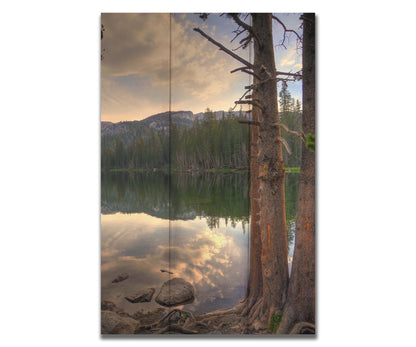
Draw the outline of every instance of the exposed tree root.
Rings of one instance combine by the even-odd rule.
[[[232,314],[239,314],[241,308],[238,306],[235,307],[230,309],[224,310],[218,310],[207,313],[200,316],[199,319],[212,318],[210,317],[218,316],[222,316]]]
[[[248,325],[249,323],[253,321],[260,318],[263,312],[263,298],[262,298],[256,302],[252,307],[248,315],[247,320]]]
[[[268,312],[265,312],[263,302],[263,298],[259,299],[253,304],[252,304],[250,308],[244,310],[245,314],[242,321],[243,331],[246,334],[256,332],[263,332],[267,329],[268,317]]]
[[[176,324],[172,324],[155,332],[157,334],[167,334],[171,333],[190,334],[198,334],[198,332],[196,331],[187,329]]]
[[[280,311],[275,310],[267,304],[262,297],[254,303],[249,299],[231,309],[225,310],[219,310],[194,317],[193,313],[177,309],[170,310],[160,318],[156,317],[147,324],[143,325],[137,325],[134,330],[134,334],[224,334],[228,335],[251,334],[268,334],[272,333],[283,334],[315,334],[315,328],[314,324],[307,322],[299,322],[294,319],[296,315],[292,314],[287,306],[284,315],[280,323],[274,319],[280,316]],[[278,331],[274,332],[278,324],[279,326]],[[140,323],[140,317],[136,319]]]
[[[195,318],[191,312],[179,310],[180,309],[175,309],[171,311],[170,311],[166,314],[158,321],[152,324],[152,328],[157,327],[161,328],[170,325],[179,323],[183,323],[183,324],[187,321],[195,321]]]
[[[311,323],[305,322],[300,322],[296,324],[291,331],[290,334],[315,334],[315,325]]]
[[[286,306],[283,315],[282,320],[276,333],[281,335],[290,334],[315,334],[315,324],[308,322],[300,322],[296,319],[296,315],[292,308]]]
[[[252,308],[256,302],[256,299],[252,296],[248,297],[250,298],[246,298],[241,302],[243,306],[243,307],[241,311],[241,316],[245,317],[246,316],[247,316],[252,309]]]

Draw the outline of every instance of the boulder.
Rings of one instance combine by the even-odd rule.
[[[101,334],[105,335],[106,334],[133,334],[136,329],[138,325],[138,322],[131,318],[127,317],[123,317],[114,312],[110,311],[101,311]]]
[[[116,306],[113,302],[109,301],[102,301],[101,304],[101,311],[110,311],[114,312],[123,317],[126,317],[135,318],[131,316],[126,312],[122,309]]]
[[[155,289],[153,288],[149,288],[147,291],[143,292],[136,293],[136,294],[131,296],[125,297],[126,300],[132,303],[136,303],[149,302],[151,301],[154,293],[155,293]]]
[[[117,283],[125,280],[129,278],[129,275],[127,273],[123,273],[121,274],[112,281],[112,283]]]
[[[117,306],[112,302],[111,301],[107,301],[103,300],[102,302],[101,300],[101,310],[104,311],[110,311],[117,312],[118,310]]]
[[[160,305],[168,307],[176,306],[190,303],[194,301],[194,287],[188,282],[181,278],[174,278],[170,280],[165,282],[164,282],[155,300]]]

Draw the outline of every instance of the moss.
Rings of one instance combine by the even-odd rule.
[[[142,315],[145,317],[150,317],[155,315],[157,313],[155,312],[148,312]]]
[[[286,173],[300,173],[300,167],[286,167],[285,170]]]
[[[309,132],[306,136],[306,146],[311,152],[315,152],[315,135],[310,133]]]
[[[281,322],[282,317],[282,313],[272,314],[270,321],[269,322],[268,328],[268,332],[272,333],[276,332]]]

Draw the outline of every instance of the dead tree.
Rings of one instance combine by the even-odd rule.
[[[298,333],[296,326],[302,323],[312,325],[314,332],[315,316],[315,156],[314,145],[309,147],[306,142],[302,147],[302,151],[297,209],[296,234],[294,255],[287,300],[284,309],[282,320],[277,333],[281,334]],[[309,138],[315,138],[315,17],[313,13],[307,13],[302,15],[303,21],[303,87],[303,102],[302,131]]]
[[[253,30],[259,41],[254,40],[254,73],[261,78],[256,88],[256,94],[262,107],[260,117],[258,153],[259,170],[258,177],[260,182],[259,189],[261,252],[261,264],[263,295],[251,309],[249,323],[264,328],[272,317],[272,315],[280,315],[286,299],[286,294],[289,277],[288,273],[287,250],[287,235],[285,211],[285,192],[284,188],[285,174],[277,102],[277,87],[275,79],[276,73],[272,32],[272,14],[252,14]]]
[[[250,179],[250,198],[251,212],[250,235],[250,255],[249,276],[246,294],[243,300],[243,305],[242,315],[246,316],[250,313],[252,308],[263,295],[261,255],[260,210],[259,200],[260,196],[259,190],[260,186],[260,180],[256,177],[259,170],[258,153],[259,155],[259,128],[261,111],[258,107],[253,107],[251,112],[252,116],[252,120],[250,125],[254,125],[251,129],[251,147],[250,170],[251,174]],[[252,99],[257,99],[256,90],[252,89]],[[253,78],[253,84],[257,84],[259,82],[257,78]]]
[[[272,18],[284,27],[283,47],[286,38],[286,34],[293,31],[286,28],[282,22],[270,14],[251,14],[252,24],[247,24],[236,14],[228,14],[239,25],[233,40],[243,34],[247,35],[240,41],[240,47],[245,48],[252,42],[254,47],[254,59],[253,63],[247,61],[197,28],[193,29],[227,54],[244,65],[230,72],[243,72],[253,76],[253,84],[245,87],[245,92],[236,104],[248,104],[252,106],[252,120],[240,122],[252,126],[250,169],[251,173],[251,186],[250,190],[251,206],[250,269],[247,291],[240,307],[242,316],[246,317],[247,329],[265,329],[270,321],[280,320],[284,311],[289,283],[287,256],[287,236],[285,212],[285,193],[284,188],[285,172],[281,145],[286,145],[280,133],[281,126],[293,135],[299,136],[305,144],[306,138],[303,132],[299,133],[291,131],[279,122],[277,100],[277,81],[296,81],[302,79],[302,70],[291,74],[275,70],[272,30]],[[298,250],[295,257],[302,258],[302,251]],[[293,284],[294,289],[299,284]]]
[[[248,62],[235,54],[197,28],[193,29],[245,66],[231,72],[240,71],[254,76],[253,85],[246,87],[253,92],[248,100],[238,100],[236,104],[249,104],[253,106],[252,133],[251,181],[252,223],[250,253],[250,270],[248,288],[242,311],[243,315],[247,315],[247,324],[251,327],[264,329],[273,315],[281,316],[286,297],[289,277],[288,273],[287,250],[287,236],[285,212],[285,199],[284,184],[285,176],[277,101],[277,81],[281,79],[282,74],[286,78],[300,78],[300,73],[294,74],[277,72],[275,67],[272,31],[272,14],[251,14],[252,20],[252,25],[243,22],[237,14],[229,14],[240,27],[235,36],[247,34],[240,42],[243,48],[253,41],[254,49],[254,63]]]

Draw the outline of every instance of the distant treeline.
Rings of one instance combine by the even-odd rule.
[[[126,134],[119,134],[110,139],[103,136],[101,143],[101,164],[103,169],[161,169],[170,167],[181,170],[193,170],[249,168],[250,153],[250,126],[237,121],[246,119],[242,112],[234,114],[230,111],[218,118],[213,111],[207,109],[201,121],[196,119],[191,126],[172,124],[165,129],[158,131],[149,127],[133,140],[124,138]],[[296,104],[285,86],[280,93],[280,120],[292,130],[299,131],[300,127],[301,113],[299,100]],[[293,135],[287,133],[282,128],[282,135],[286,140],[292,153],[290,156],[284,148],[284,157],[285,165],[289,167],[298,167],[300,163],[300,139]]]
[[[102,140],[102,168],[127,168],[138,169],[167,168],[170,163],[173,168],[185,170],[190,169],[207,169],[226,168],[249,167],[249,143],[250,131],[249,126],[237,122],[241,119],[246,119],[242,114],[236,115],[230,112],[224,113],[218,120],[212,110],[207,110],[202,120],[195,119],[192,127],[180,126],[172,123],[168,130],[157,131],[150,128],[146,135],[130,142],[126,145],[122,138],[123,134],[117,135],[115,139],[115,145],[112,147]]]

